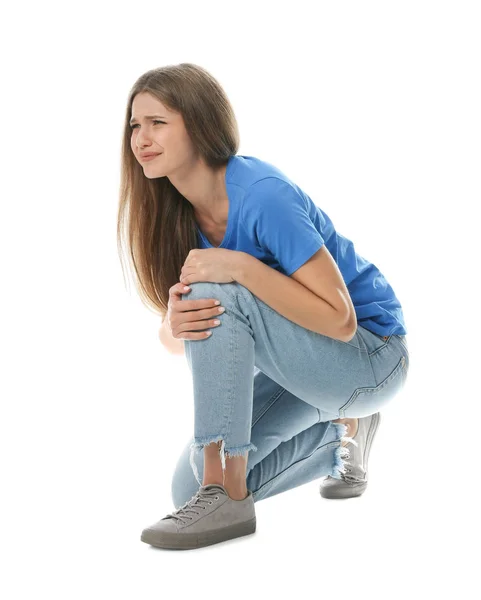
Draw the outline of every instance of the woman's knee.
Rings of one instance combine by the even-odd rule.
[[[173,504],[177,510],[179,508],[188,501],[186,492],[185,487],[182,483],[173,479],[171,489],[171,495]]]
[[[172,479],[171,486],[171,495],[174,506],[178,508],[192,498],[199,488],[199,485],[196,479],[190,463],[190,449],[191,439],[182,452],[177,462]],[[202,465],[197,462],[200,474],[202,477]],[[199,455],[196,459],[199,460]]]

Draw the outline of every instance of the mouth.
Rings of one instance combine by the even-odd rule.
[[[161,155],[161,153],[157,154],[154,154],[145,156],[140,158],[141,161],[144,162],[150,161]]]

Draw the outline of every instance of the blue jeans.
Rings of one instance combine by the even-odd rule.
[[[212,335],[204,340],[184,340],[185,354],[192,375],[194,406],[194,436],[189,439],[177,463],[172,480],[172,498],[176,509],[192,498],[202,481],[198,473],[203,473],[204,446],[221,440],[221,462],[225,469],[225,453],[230,456],[248,454],[246,485],[256,502],[328,475],[338,479],[343,470],[347,450],[341,444],[347,431],[346,425],[331,421],[346,417],[363,417],[377,412],[404,387],[410,359],[405,335],[380,336],[358,325],[354,339],[343,342],[303,328],[278,313],[237,282],[225,284],[206,282],[195,282],[181,300],[218,299],[226,310],[218,316],[222,324],[212,327]]]

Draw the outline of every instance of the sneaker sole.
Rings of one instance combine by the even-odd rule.
[[[337,480],[341,482],[337,488],[320,486],[320,494],[323,498],[330,499],[344,499],[361,496],[367,488],[368,481],[350,486],[342,480]],[[366,443],[366,480],[368,476],[368,463],[372,442],[376,433],[381,420],[380,413],[376,413],[372,420],[370,428],[368,432]]]
[[[195,549],[251,534],[256,531],[256,516],[248,521],[219,529],[197,534],[183,533],[163,533],[159,539],[159,532],[145,530],[141,536],[141,541],[149,544],[155,547],[165,549]]]
[[[360,484],[355,487],[346,487],[349,485],[344,483],[335,488],[331,487],[320,487],[320,493],[323,498],[330,499],[347,499],[360,496],[365,492],[367,486],[367,482]]]

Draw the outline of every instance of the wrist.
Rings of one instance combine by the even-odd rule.
[[[245,252],[239,251],[235,261],[234,262],[234,271],[232,274],[234,280],[242,284],[249,263],[252,258],[252,256]]]

